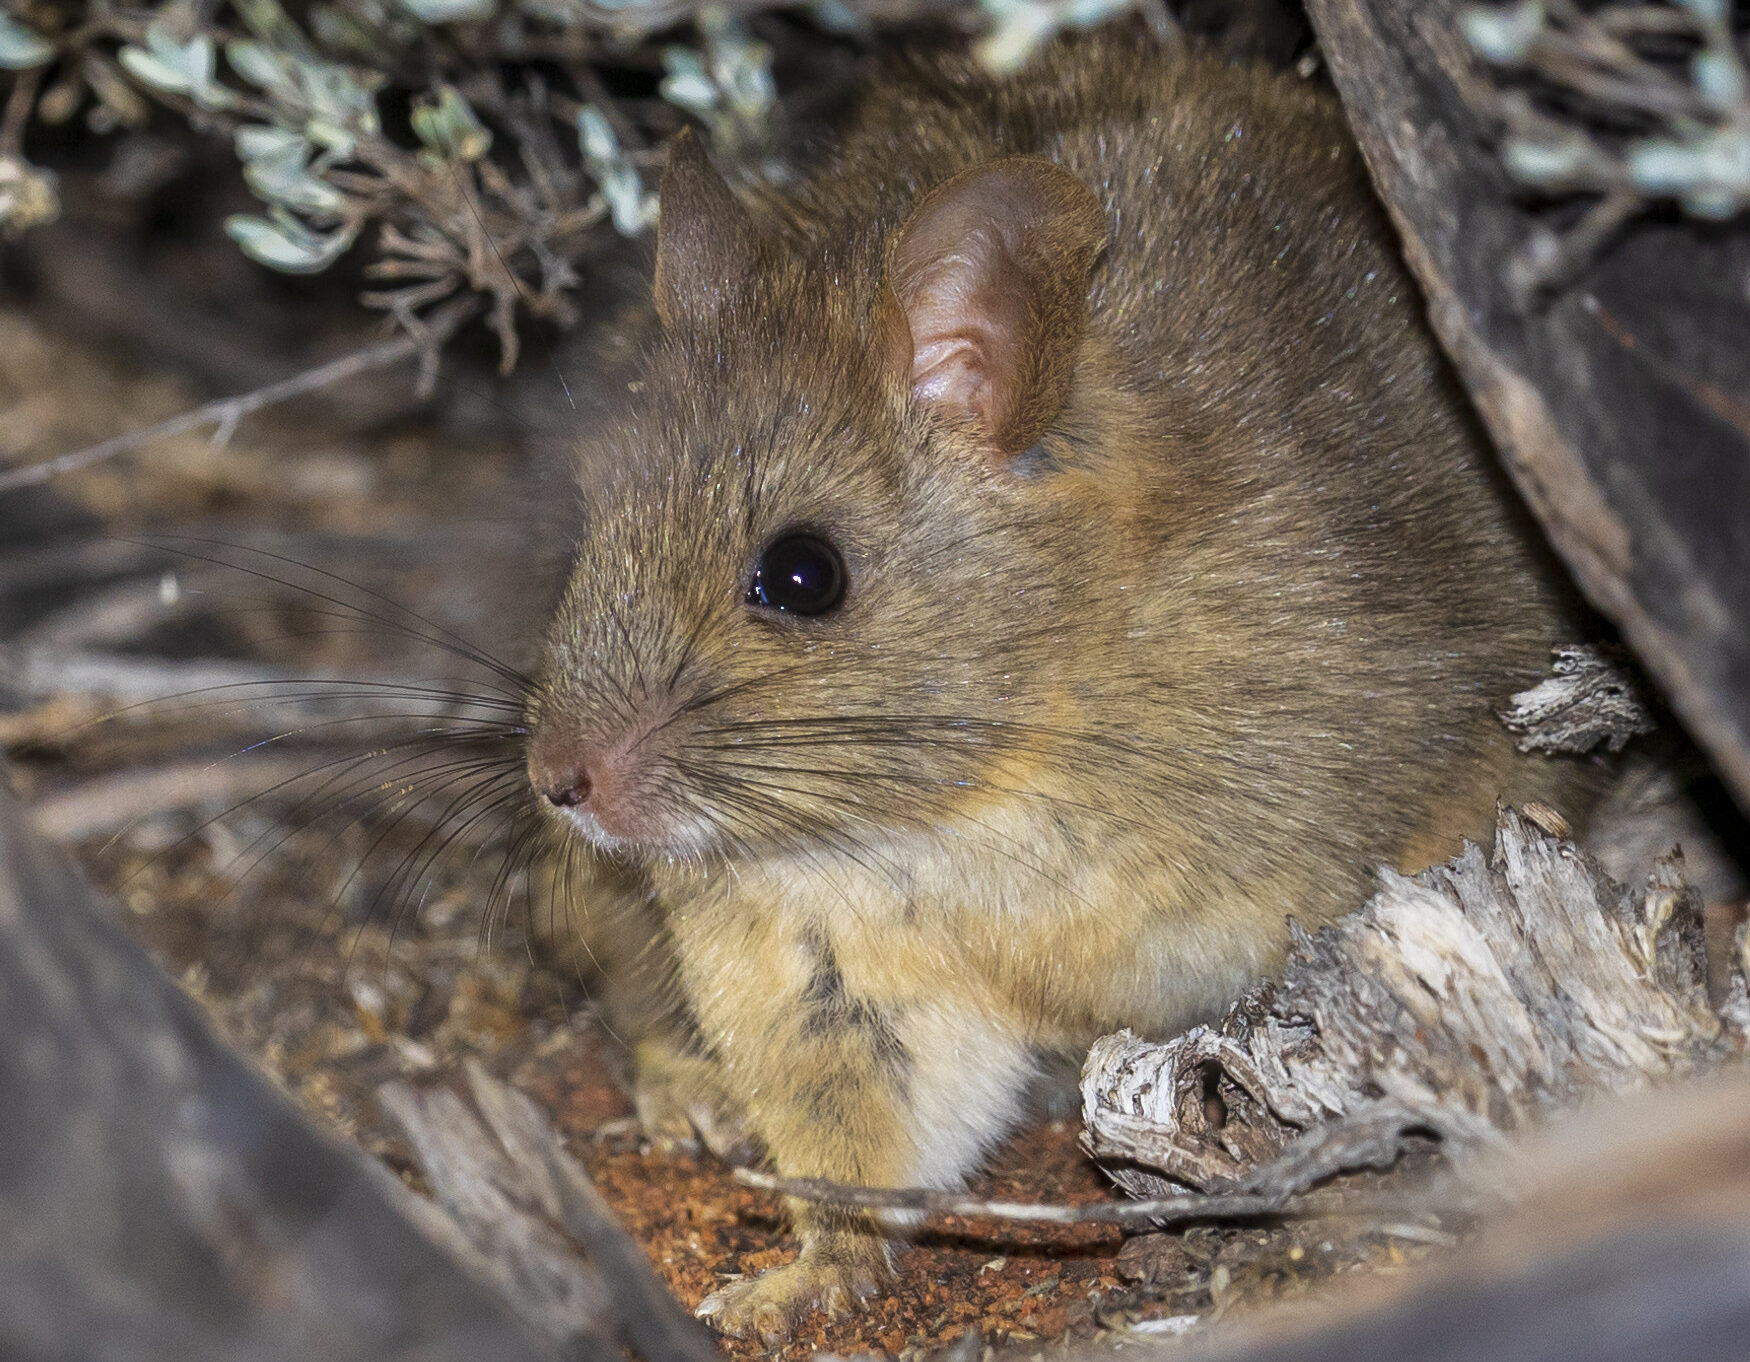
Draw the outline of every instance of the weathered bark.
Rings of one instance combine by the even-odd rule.
[[[1461,0],[1306,0],[1325,58],[1428,303],[1433,324],[1523,493],[1591,601],[1615,622],[1745,805],[1750,806],[1750,497],[1750,316],[1750,230],[1648,217],[1630,224],[1616,244],[1541,312],[1516,311],[1505,267],[1533,225],[1488,145],[1486,77],[1456,28]]]
[[[1525,752],[1585,753],[1601,748],[1615,753],[1635,737],[1653,731],[1655,724],[1633,679],[1618,658],[1602,648],[1581,645],[1557,648],[1551,675],[1527,691],[1515,695],[1500,716],[1504,724],[1517,735],[1517,746]]]
[[[1662,861],[1643,892],[1627,892],[1604,877],[1578,848],[1503,810],[1492,858],[1476,848],[1411,880],[1386,871],[1380,891],[1361,911],[1311,937],[1299,933],[1281,985],[1262,988],[1233,1008],[1219,1029],[1197,1028],[1163,1045],[1148,1045],[1126,1032],[1097,1041],[1082,1077],[1087,1146],[1134,1195],[1153,1198],[1191,1187],[1288,1196],[1341,1170],[1392,1163],[1407,1132],[1432,1132],[1458,1158],[1500,1147],[1506,1136],[1596,1096],[1705,1071],[1742,1047],[1749,1008],[1741,971],[1734,975],[1723,1016],[1708,1004],[1700,900],[1683,883],[1680,858]]]

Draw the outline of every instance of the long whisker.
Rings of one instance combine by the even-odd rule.
[[[993,828],[984,820],[956,811],[955,817],[980,829],[986,836],[1007,844],[1003,846],[987,843],[988,849],[1039,876],[1073,898],[1084,907],[1094,912],[1095,907],[1071,885],[1037,858],[1026,853],[1016,839]],[[774,792],[788,792],[829,806],[840,816],[853,818],[872,827],[882,826],[869,819],[864,810],[848,796],[834,793],[821,794],[817,792],[789,787],[777,782],[748,780],[747,784]],[[827,830],[827,841],[833,833],[842,836],[842,830],[828,829],[826,825],[804,824],[808,832],[819,838]],[[929,827],[923,820],[918,820],[922,826]],[[780,804],[788,812],[795,812]],[[873,869],[860,861],[866,869]]]
[[[163,536],[133,541],[237,572],[299,592],[379,624],[393,633],[437,647],[483,668],[509,684],[510,689],[501,693],[514,698],[527,694],[532,683],[529,677],[486,653],[460,635],[376,591],[337,574],[271,551],[192,536]],[[380,613],[315,588],[293,582],[245,564],[179,547],[178,542],[231,551],[281,563],[337,584],[388,607],[402,618]]]
[[[390,783],[397,787],[397,800],[404,801],[409,795],[436,782],[446,785],[463,776],[503,770],[503,762],[488,757],[455,758],[418,769],[411,778],[400,776],[400,771],[428,753],[417,753],[386,769],[369,765],[379,754],[371,751],[330,763],[342,767],[292,808],[282,822],[278,837],[263,848],[261,844],[276,831],[270,828],[238,853],[238,858],[261,847],[254,859],[237,875],[241,881],[292,838],[320,823],[334,812],[347,810],[366,790],[383,790]],[[356,826],[362,819],[354,814],[330,838],[318,854],[326,855],[350,827]],[[333,806],[313,819],[299,821],[303,808],[323,799]],[[334,791],[335,784],[352,776],[361,765],[368,768],[354,786]],[[368,859],[369,850],[340,889],[341,893],[349,886]],[[387,805],[379,803],[368,812],[378,812]]]
[[[378,891],[366,913],[367,918],[374,915],[385,898],[403,888],[424,883],[442,857],[474,827],[484,820],[521,802],[523,797],[514,773],[502,773],[477,787],[465,788],[452,799],[435,821],[433,826],[403,858]],[[399,924],[400,910],[390,913],[392,943]],[[465,814],[460,824],[452,824],[452,819]]]

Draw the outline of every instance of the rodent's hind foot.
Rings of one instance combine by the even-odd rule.
[[[712,1060],[680,1050],[662,1039],[641,1041],[634,1050],[633,1103],[642,1130],[657,1148],[666,1152],[695,1151],[701,1144],[729,1164],[750,1164],[758,1155],[758,1144],[749,1131],[741,1107],[729,1095]]]
[[[723,1287],[702,1300],[694,1313],[723,1333],[739,1338],[757,1338],[770,1348],[788,1341],[803,1318],[818,1309],[830,1319],[842,1319],[855,1311],[862,1300],[876,1292],[890,1273],[884,1244],[872,1236],[859,1235],[805,1248],[797,1260]]]

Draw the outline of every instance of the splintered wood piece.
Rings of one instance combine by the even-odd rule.
[[[1514,695],[1500,718],[1517,736],[1517,746],[1525,752],[1586,753],[1601,746],[1612,752],[1619,751],[1635,736],[1653,731],[1656,726],[1625,660],[1611,651],[1588,644],[1556,648],[1551,675],[1530,689]]]
[[[1436,1134],[1460,1161],[1555,1112],[1596,1096],[1709,1069],[1743,1044],[1745,981],[1737,974],[1724,1014],[1709,1005],[1699,898],[1684,883],[1678,856],[1661,861],[1643,892],[1631,893],[1612,883],[1578,847],[1503,809],[1491,858],[1471,844],[1455,860],[1411,878],[1383,871],[1381,889],[1360,912],[1311,936],[1298,930],[1282,984],[1257,990],[1233,1008],[1218,1028],[1200,1027],[1158,1046],[1124,1032],[1101,1039],[1090,1052],[1082,1082],[1087,1147],[1132,1195],[1158,1198],[1188,1187],[1287,1197],[1339,1171],[1392,1163],[1408,1131]]]
[[[384,1085],[378,1100],[410,1144],[439,1204],[448,1212],[469,1247],[468,1259],[512,1301],[520,1318],[564,1356],[591,1355],[615,1349],[618,1336],[652,1362],[723,1362],[711,1335],[664,1289],[636,1244],[620,1228],[588,1177],[532,1102],[469,1062],[466,1075],[474,1110],[447,1088],[421,1092],[399,1082]]]

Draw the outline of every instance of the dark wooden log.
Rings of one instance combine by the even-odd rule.
[[[1351,1362],[1399,1359],[1431,1362],[1643,1362],[1656,1358],[1700,1362],[1740,1362],[1750,1327],[1750,1240],[1719,1226],[1694,1226],[1687,1235],[1678,1230],[1632,1232],[1597,1247],[1579,1248],[1554,1260],[1520,1265],[1521,1270],[1446,1281],[1414,1299],[1295,1341],[1209,1354],[1206,1362]]]
[[[1520,1208],[1455,1257],[1391,1282],[1358,1283],[1346,1299],[1338,1293],[1311,1319],[1289,1309],[1242,1326],[1244,1339],[1218,1348],[1173,1354],[1190,1362],[1368,1362],[1387,1359],[1447,1362],[1640,1362],[1644,1359],[1733,1362],[1743,1357],[1750,1326],[1750,1083],[1736,1075],[1600,1107],[1557,1124],[1493,1165],[1493,1178],[1525,1198]]]
[[[269,1083],[214,1036],[195,1006],[166,980],[71,868],[28,829],[21,807],[0,788],[0,1195],[0,1358],[143,1362],[304,1362],[315,1359],[530,1362],[546,1356],[497,1299],[415,1225],[407,1212],[412,1198],[382,1167],[315,1130]],[[617,1349],[572,1355],[620,1358]]]
[[[1745,806],[1750,807],[1750,360],[1750,231],[1742,224],[1704,224],[1651,215],[1635,221],[1574,283],[1539,309],[1520,311],[1507,281],[1507,264],[1533,227],[1534,211],[1517,197],[1490,145],[1487,76],[1457,30],[1458,0],[1306,0],[1324,55],[1428,305],[1433,324],[1523,493],[1591,601],[1615,622]]]

